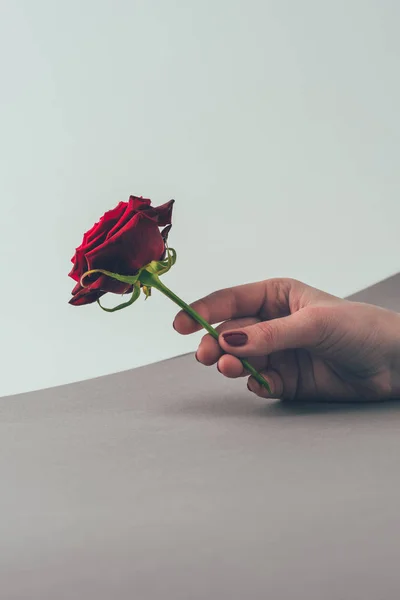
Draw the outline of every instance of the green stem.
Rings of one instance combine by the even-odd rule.
[[[212,337],[218,341],[219,337],[218,332],[189,305],[175,294],[166,286],[165,286],[157,276],[146,271],[143,271],[140,276],[140,281],[144,284],[155,288],[162,293],[176,304],[188,314],[208,332]],[[254,378],[257,382],[267,389],[270,394],[272,392],[268,383],[256,369],[245,359],[239,359],[244,367]]]

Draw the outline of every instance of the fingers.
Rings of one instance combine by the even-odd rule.
[[[283,351],[272,354],[269,359],[267,368],[261,372],[262,376],[268,381],[271,391],[271,393],[263,386],[258,383],[253,377],[249,378],[247,388],[261,398],[289,400],[293,401],[298,394],[300,386],[300,375],[299,364],[296,355],[296,351]]]
[[[192,308],[202,316],[208,323],[213,324],[235,318],[246,316],[255,316],[261,308],[264,295],[263,287],[263,283],[261,282],[236,287],[223,289],[215,292],[191,304]],[[180,333],[185,335],[200,330],[201,326],[194,322],[184,311],[179,312],[174,321],[174,328]]]
[[[217,367],[220,373],[225,376],[229,378],[235,378],[249,376],[249,374],[243,366],[240,360],[236,357],[229,355],[225,354],[219,359],[217,363]],[[256,370],[259,371],[265,369],[267,362],[264,357],[255,357],[249,361]]]
[[[243,366],[241,362],[238,358],[228,355],[223,355],[219,360],[217,364],[218,371],[223,375],[228,378],[238,378],[246,376],[246,373]]]
[[[324,341],[329,334],[330,328],[330,317],[333,313],[329,307],[311,307],[300,310],[289,316],[268,321],[262,321],[246,327],[224,332],[219,336],[219,344],[224,351],[236,356],[248,357],[266,355],[283,350],[301,348],[315,348]]]
[[[209,366],[215,364],[222,355],[223,352],[217,340],[207,333],[202,339],[196,353],[197,360],[205,365]],[[230,329],[245,327],[252,325],[258,322],[258,320],[254,318],[245,318],[241,319],[236,319],[222,323],[216,329],[220,334]]]
[[[293,285],[303,288],[308,287],[289,279],[273,279],[219,290],[195,302],[190,306],[211,324],[219,323],[231,319],[243,317],[254,317],[261,314],[265,318],[274,318],[289,313],[289,294]],[[202,329],[185,312],[180,311],[174,321],[174,328],[180,333],[186,335]]]
[[[248,378],[247,387],[251,392],[262,398],[278,399],[294,401],[297,398],[301,390],[300,366],[296,355],[296,351],[285,351],[276,353],[267,358],[263,366],[258,359],[258,364],[253,364],[256,368],[267,381],[270,387],[271,393],[263,386],[258,383],[252,376]],[[226,354],[221,357],[218,362],[218,368],[221,373],[227,377],[232,378],[248,376],[240,362],[236,357]]]
[[[261,373],[263,377],[267,380],[271,391],[271,393],[263,386],[260,384],[252,377],[249,378],[247,386],[249,390],[258,396],[262,398],[275,399],[284,399],[284,385],[283,380],[280,374],[276,371],[272,369],[269,369]]]

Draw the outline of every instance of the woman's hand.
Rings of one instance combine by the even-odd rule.
[[[217,364],[218,370],[227,377],[234,378],[247,375],[237,357],[248,358],[270,383],[272,396],[250,376],[248,383],[249,390],[260,396],[293,400],[309,399],[322,400],[381,400],[400,396],[400,314],[371,305],[343,300],[292,279],[272,279],[261,282],[220,290],[192,304],[193,308],[211,324],[222,323],[216,328],[220,334],[219,343],[208,334],[203,337],[196,354],[197,360],[205,365]],[[182,311],[175,317],[174,326],[179,333],[186,335],[199,330],[200,326]]]

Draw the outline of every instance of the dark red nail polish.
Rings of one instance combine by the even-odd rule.
[[[248,338],[246,334],[241,332],[228,332],[224,334],[223,333],[223,338],[226,343],[233,347],[237,347],[242,346],[246,344],[248,340]]]

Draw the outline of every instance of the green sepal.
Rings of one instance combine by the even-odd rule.
[[[142,271],[146,271],[155,275],[160,275],[164,274],[169,271],[172,266],[176,263],[176,257],[177,259],[176,251],[172,248],[167,247],[167,258],[161,261],[153,261],[141,269],[139,273],[139,280]]]
[[[130,285],[135,285],[138,281],[140,270],[135,276],[130,276],[122,275],[105,270],[101,269],[93,269],[83,274],[80,280],[81,287],[88,287],[83,284],[83,280],[88,276],[96,273],[100,273],[121,282],[126,283]]]
[[[97,302],[102,310],[106,311],[111,313],[122,309],[127,307],[134,303],[139,297],[140,295],[140,284],[137,282],[134,286],[132,294],[130,299],[126,302],[122,303],[117,306],[113,308],[106,308],[102,306],[99,300],[97,300]]]

